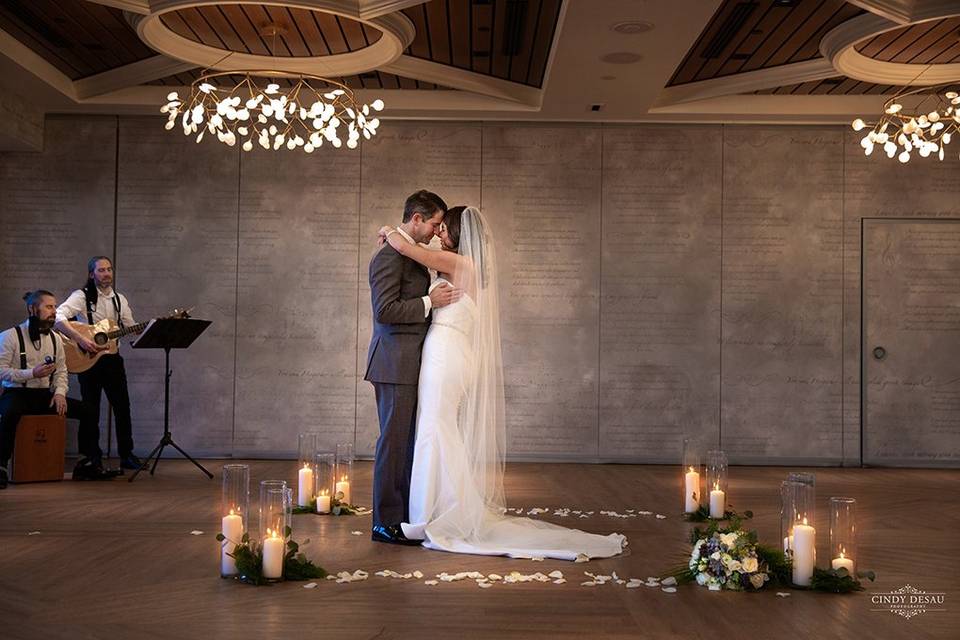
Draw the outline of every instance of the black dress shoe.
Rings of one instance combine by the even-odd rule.
[[[375,525],[372,529],[372,534],[371,538],[373,541],[412,546],[420,546],[423,541],[407,539],[404,535],[400,525]]]
[[[140,469],[143,465],[143,461],[134,454],[131,453],[126,456],[122,456],[120,464],[121,468],[135,470]]]
[[[116,473],[105,471],[100,460],[85,457],[78,461],[73,471],[72,478],[75,480],[109,480],[115,477]]]

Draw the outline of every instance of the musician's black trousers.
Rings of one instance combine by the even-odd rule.
[[[0,466],[6,467],[14,448],[17,425],[22,415],[47,415],[56,413],[56,408],[50,406],[52,397],[49,389],[21,388],[6,388],[0,396]],[[102,454],[99,445],[98,414],[87,404],[79,400],[67,398],[67,418],[79,420],[78,442],[80,453],[85,456],[99,460]]]
[[[81,390],[81,395],[85,403],[89,404],[99,418],[101,393],[105,392],[108,400],[112,406],[115,422],[118,453],[121,459],[133,453],[132,424],[129,395],[123,357],[118,354],[109,354],[101,357],[95,365],[85,372],[78,374]]]

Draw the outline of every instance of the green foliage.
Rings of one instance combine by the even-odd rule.
[[[876,575],[874,571],[857,572],[856,578],[844,567],[837,569],[826,569],[814,568],[810,589],[817,591],[835,593],[847,593],[865,590],[858,578],[866,578],[874,582]]]
[[[240,579],[243,583],[259,586],[271,584],[271,580],[266,579],[262,573],[262,545],[256,542],[251,542],[249,534],[245,534],[231,555],[235,560]],[[293,581],[325,578],[328,574],[323,568],[315,564],[299,551],[301,544],[292,539],[292,530],[289,526],[284,528],[284,537],[286,541],[286,549],[283,565],[283,579]],[[217,535],[217,540],[223,542],[225,538],[222,533]],[[308,538],[301,545],[309,544]]]
[[[359,507],[343,502],[336,498],[331,499],[331,511],[327,514],[319,514],[316,510],[316,500],[315,498],[306,506],[295,506],[292,511],[293,514],[336,515],[334,516],[345,515],[355,515],[360,511]]]
[[[765,571],[769,577],[769,583],[781,586],[790,586],[792,578],[792,564],[790,560],[783,551],[777,548],[761,544],[756,544],[755,549],[756,549],[757,557],[761,567],[761,571]]]
[[[712,518],[708,507],[702,504],[697,511],[690,513],[684,513],[683,518],[689,522],[713,522],[736,519],[737,520],[751,519],[753,516],[753,512],[749,510],[741,514],[732,509],[727,509],[722,518]]]

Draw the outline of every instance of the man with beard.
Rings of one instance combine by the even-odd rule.
[[[129,327],[135,324],[129,302],[124,295],[114,290],[114,273],[112,261],[106,256],[94,256],[88,262],[88,280],[83,288],[73,291],[57,310],[56,329],[75,341],[83,350],[91,353],[106,348],[97,345],[77,332],[67,321],[74,318],[92,325],[106,319],[112,319],[120,328]],[[104,355],[88,370],[78,374],[82,399],[99,415],[101,396],[104,392],[112,407],[116,426],[117,445],[121,468],[139,469],[143,462],[134,454],[130,400],[123,356],[118,353]]]
[[[74,479],[98,479],[112,477],[103,471],[99,443],[98,417],[87,405],[78,400],[67,398],[68,376],[62,340],[52,329],[56,316],[56,299],[50,291],[40,289],[24,295],[29,315],[26,321],[0,334],[0,381],[3,391],[0,395],[0,489],[5,489],[9,481],[8,464],[14,448],[17,425],[22,415],[56,414],[80,421],[78,436],[81,459],[74,470]]]

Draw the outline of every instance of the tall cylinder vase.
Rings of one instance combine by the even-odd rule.
[[[222,525],[221,532],[225,539],[221,542],[220,563],[220,572],[222,577],[233,577],[238,575],[235,560],[231,555],[249,528],[249,486],[250,470],[248,465],[240,464],[226,464],[222,470],[222,496],[221,503]]]
[[[693,513],[699,510],[701,502],[701,467],[700,452],[697,442],[685,437],[683,444],[681,478],[683,513]]]
[[[852,576],[856,575],[857,550],[856,533],[856,499],[847,497],[830,497],[830,546],[831,568],[836,569],[845,568]]]
[[[315,457],[317,449],[318,435],[315,431],[307,433],[300,433],[298,437],[298,471],[297,494],[297,505],[303,507],[308,506],[314,497],[315,477]]]
[[[354,449],[352,443],[342,443],[336,445],[336,471],[335,498],[339,503],[346,504],[352,504],[351,499],[351,486],[353,482]]]

